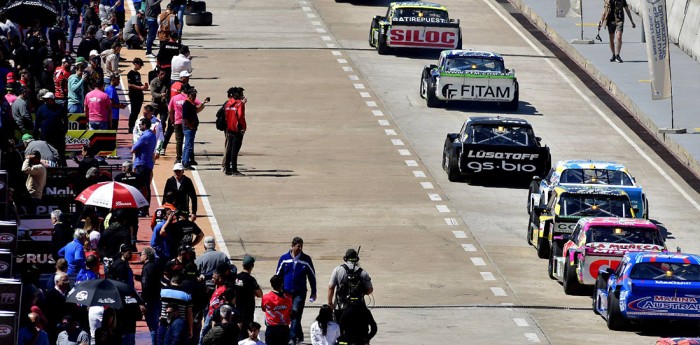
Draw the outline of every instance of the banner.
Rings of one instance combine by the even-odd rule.
[[[669,47],[666,7],[665,0],[642,0],[643,8],[640,14],[643,19],[644,30],[646,39],[646,47],[648,59],[648,66],[650,75],[652,96],[653,100],[665,99],[671,96],[671,87]]]
[[[577,18],[581,17],[581,12],[582,14],[581,8],[582,0],[556,0],[556,17],[572,17]]]
[[[76,152],[80,153],[84,145],[89,145],[97,149],[100,156],[115,156],[117,148],[117,139],[116,130],[68,130],[66,134],[66,154],[69,155],[71,153]]]

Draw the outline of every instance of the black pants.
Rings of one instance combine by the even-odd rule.
[[[267,326],[265,333],[265,341],[267,345],[288,345],[289,339],[289,326],[283,325],[279,325],[277,326]]]
[[[174,127],[174,131],[176,140],[176,160],[177,162],[181,162],[182,158],[182,153],[184,138],[183,125],[181,124],[176,124],[172,127]]]
[[[131,107],[129,119],[129,133],[132,133],[135,126],[136,120],[137,120],[143,104],[144,96],[142,91],[129,91],[129,98],[131,103]]]
[[[118,27],[123,31],[123,30],[125,26],[125,12],[123,11],[121,12],[115,12]]]
[[[240,151],[242,144],[244,133],[240,132],[227,132],[226,149],[224,168],[226,171],[237,172],[238,170],[237,163],[238,155]]]

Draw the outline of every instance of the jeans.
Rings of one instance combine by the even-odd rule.
[[[236,172],[238,171],[237,164],[238,155],[241,148],[244,135],[244,132],[227,132],[226,148],[224,166],[224,171]]]
[[[301,321],[305,305],[306,295],[306,291],[300,293],[296,293],[296,292],[292,294],[293,299],[292,308],[292,315],[290,329],[290,339],[294,340],[303,338],[303,331],[301,325]]]
[[[109,123],[106,121],[90,121],[89,124],[90,129],[93,130],[108,130],[109,128]]]
[[[197,130],[191,129],[184,127],[183,131],[184,133],[184,146],[182,156],[182,164],[187,167],[187,166],[191,165],[193,155],[194,151],[194,141],[196,134]]]
[[[152,48],[157,32],[158,27],[157,20],[156,18],[147,17],[146,19],[146,23],[148,30],[148,32],[146,44],[146,54],[152,54]]]
[[[124,334],[122,337],[122,345],[135,345],[135,333],[130,333],[132,334]]]
[[[176,139],[176,159],[177,163],[182,161],[183,149],[183,139],[184,141],[183,125],[181,124],[176,124],[172,127],[174,127],[174,131]]]
[[[67,40],[68,46],[68,52],[72,52],[73,50],[73,43],[77,30],[77,29],[80,24],[80,16],[79,14],[77,15],[69,15],[68,18],[68,36]]]
[[[79,104],[69,104],[68,107],[68,113],[84,113],[83,104],[77,103]]]
[[[211,321],[211,317],[207,314],[204,319],[204,324],[203,322],[201,334],[199,338],[199,345],[203,345],[203,338],[212,327]]]
[[[161,310],[162,303],[157,300],[149,302],[146,302],[146,306],[147,310],[146,315],[146,322],[149,329],[152,341],[152,345],[157,345],[157,332]]]
[[[180,24],[180,28],[178,31],[178,35],[180,41],[182,38],[182,31],[184,27],[185,22],[184,21],[184,16],[186,9],[186,5],[184,4],[182,5],[175,5],[173,10],[177,13],[177,17]]]

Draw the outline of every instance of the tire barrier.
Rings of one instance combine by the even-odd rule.
[[[191,26],[208,26],[212,25],[213,17],[211,12],[203,12],[201,13],[191,13],[186,15],[186,25]]]

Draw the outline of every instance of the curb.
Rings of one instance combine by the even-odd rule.
[[[670,151],[678,160],[689,168],[696,176],[700,176],[700,163],[681,145],[668,135],[659,133],[659,128],[647,114],[641,109],[636,104],[633,100],[619,89],[615,82],[609,78],[592,63],[590,62],[556,31],[548,25],[540,15],[533,10],[522,0],[508,0],[510,4],[520,11],[524,15],[539,29],[545,33],[550,39],[554,43],[597,82],[614,98],[631,113],[633,117]]]

